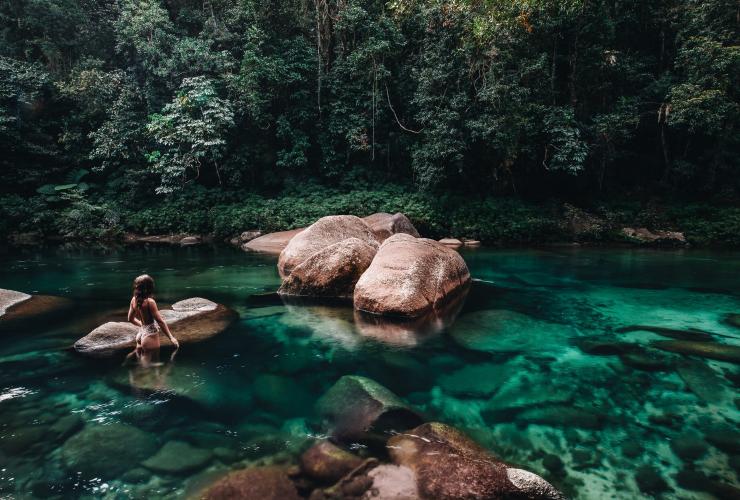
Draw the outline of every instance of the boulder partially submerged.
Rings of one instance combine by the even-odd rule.
[[[420,237],[419,233],[408,218],[402,213],[391,214],[381,212],[362,218],[369,225],[379,242],[383,241],[394,234],[403,233],[408,234],[414,237]]]
[[[324,420],[331,435],[341,441],[386,441],[388,433],[403,431],[418,425],[423,421],[418,413],[391,391],[369,378],[352,375],[348,375],[340,378],[319,400],[316,405],[317,412]]]
[[[441,308],[451,300],[467,289],[471,281],[470,273],[464,260],[457,252],[433,240],[402,234],[394,234],[383,242],[370,266],[360,278],[355,286],[354,299],[355,308],[369,313],[403,317],[417,317]]]
[[[351,298],[357,281],[365,270],[369,267],[377,250],[377,246],[357,238],[352,237],[330,245],[318,251],[293,268],[289,275],[283,282],[277,293],[283,295],[321,297]]]
[[[180,301],[172,305],[170,309],[162,309],[161,313],[174,335],[181,344],[195,343],[208,339],[226,329],[236,318],[237,314],[224,306],[205,299],[196,297]],[[138,328],[129,322],[108,322],[96,328],[86,336],[78,340],[74,345],[75,350],[82,354],[97,357],[102,357],[111,355],[118,351],[134,349],[135,345],[135,339]],[[160,341],[163,346],[172,344],[164,333],[160,332]]]
[[[0,322],[8,322],[16,320],[23,320],[41,316],[61,310],[71,305],[71,301],[65,298],[46,295],[32,295],[12,290],[0,289]]]
[[[285,278],[290,275],[293,269],[316,253],[330,246],[350,238],[356,238],[377,249],[378,241],[368,224],[358,217],[350,215],[335,215],[321,218],[303,231],[293,237],[282,251],[278,261],[278,270],[281,277]]]
[[[439,423],[427,423],[405,433],[393,437],[386,443],[391,457],[396,465],[410,469],[414,474],[419,498],[426,499],[499,498],[564,499],[563,495],[554,487],[542,478],[528,471],[510,467],[489,453],[455,428]]]
[[[304,227],[292,230],[269,233],[250,240],[241,246],[242,250],[272,254],[280,254],[284,248],[288,245],[292,238],[304,230]]]

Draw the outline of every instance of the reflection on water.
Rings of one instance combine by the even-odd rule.
[[[309,442],[322,436],[313,405],[341,375],[364,375],[389,388],[429,418],[453,424],[506,460],[540,473],[575,498],[634,498],[654,496],[693,498],[731,497],[737,491],[740,462],[739,399],[740,371],[735,355],[740,344],[740,329],[727,322],[728,314],[740,312],[740,255],[692,251],[597,250],[478,250],[464,253],[475,281],[467,297],[439,314],[414,321],[387,320],[354,312],[346,304],[284,303],[273,292],[280,285],[274,259],[223,247],[179,248],[147,246],[112,249],[72,247],[2,254],[0,287],[67,297],[75,307],[47,321],[26,323],[3,330],[0,359],[0,496],[154,498],[191,494],[216,472],[255,463],[290,462]],[[213,340],[181,348],[173,362],[167,349],[145,366],[130,359],[91,360],[74,355],[67,347],[97,325],[125,312],[132,277],[145,272],[155,275],[161,305],[200,295],[237,310],[241,318]]]

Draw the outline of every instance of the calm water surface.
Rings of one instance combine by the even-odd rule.
[[[690,251],[604,250],[479,250],[463,253],[476,281],[455,323],[439,333],[393,332],[356,323],[349,307],[260,304],[249,297],[279,287],[274,258],[221,247],[144,246],[109,249],[64,247],[51,249],[7,251],[0,255],[0,288],[69,297],[77,306],[59,318],[20,325],[0,335],[0,498],[158,498],[192,494],[220,471],[249,464],[289,461],[311,441],[321,437],[313,411],[314,402],[343,374],[365,375],[388,387],[432,419],[456,425],[505,460],[538,472],[575,498],[731,498],[740,486],[739,365],[661,351],[649,346],[668,337],[652,331],[624,327],[642,325],[711,331],[717,345],[740,346],[740,329],[724,322],[725,315],[740,311],[740,254]],[[81,358],[68,350],[70,345],[113,313],[126,313],[132,278],[145,271],[155,276],[160,304],[200,295],[233,308],[241,317],[231,328],[203,344],[183,346],[173,362],[145,372],[122,364],[122,356],[104,361]],[[171,440],[189,443],[198,459],[182,463],[176,451],[164,459],[170,470],[140,464]]]

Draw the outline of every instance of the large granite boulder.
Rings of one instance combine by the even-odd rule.
[[[441,308],[468,288],[471,278],[466,263],[457,252],[435,241],[400,233],[390,237],[383,242],[370,266],[360,278],[355,286],[354,301],[355,308],[369,313],[405,317],[417,317]]]
[[[247,500],[300,500],[296,487],[289,477],[285,468],[274,466],[267,467],[256,467],[232,472],[223,477],[199,494],[197,498],[205,500],[230,500],[234,499]]]
[[[403,213],[390,214],[381,212],[362,218],[368,224],[378,240],[382,242],[386,239],[394,234],[400,233],[404,233],[418,238],[420,235],[409,219]]]
[[[377,239],[369,226],[359,217],[348,215],[336,215],[323,217],[291,239],[280,255],[278,262],[278,270],[282,278],[286,278],[292,271],[296,267],[317,252],[329,246],[350,238],[356,238],[374,247],[378,245]]]
[[[423,499],[444,500],[482,498],[492,499],[507,498],[548,499],[563,499],[563,495],[545,480],[533,473],[520,469],[509,467],[456,429],[441,423],[426,423],[412,430],[389,439],[387,446],[394,464],[411,469],[414,473],[419,497]]]
[[[161,314],[169,326],[173,334],[181,344],[195,343],[208,339],[226,329],[236,318],[237,314],[224,306],[205,299],[196,297],[180,301],[172,305],[170,309],[162,309]],[[74,345],[75,350],[82,354],[99,357],[111,355],[117,351],[133,349],[136,344],[135,339],[138,328],[129,322],[107,322],[77,341]],[[164,333],[160,331],[160,341],[162,345],[172,345]]]
[[[270,233],[252,239],[245,243],[241,246],[242,250],[266,253],[271,254],[280,254],[294,236],[305,230],[302,228],[292,230]]]
[[[371,379],[359,376],[348,375],[340,378],[319,400],[316,405],[316,411],[325,421],[332,436],[341,441],[386,441],[388,433],[403,431],[418,425],[424,420],[394,393]]]
[[[377,246],[357,238],[351,237],[330,245],[316,252],[293,268],[290,275],[286,277],[278,291],[282,295],[320,297],[352,298],[356,282],[370,265],[377,250]]]
[[[68,299],[60,297],[44,295],[30,295],[25,293],[12,290],[0,289],[0,322],[9,322],[17,320],[23,320],[43,316],[50,313],[56,312],[71,306],[72,302]]]

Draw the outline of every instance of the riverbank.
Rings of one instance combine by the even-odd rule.
[[[511,246],[577,242],[595,244],[641,243],[639,239],[628,235],[624,228],[682,233],[688,245],[699,247],[740,248],[740,209],[736,206],[654,201],[644,202],[606,201],[585,206],[577,206],[557,200],[535,203],[513,198],[488,197],[484,198],[409,192],[401,186],[388,186],[381,189],[360,189],[348,192],[313,187],[269,197],[251,193],[194,189],[186,195],[175,198],[157,197],[151,202],[125,201],[120,197],[65,197],[41,195],[29,198],[12,195],[0,197],[0,233],[7,242],[19,244],[51,240],[123,240],[127,234],[147,236],[162,235],[199,235],[219,240],[227,240],[247,230],[259,230],[264,233],[304,227],[325,215],[348,214],[364,216],[377,212],[404,212],[423,235],[436,239],[451,237],[478,240],[487,245]]]

